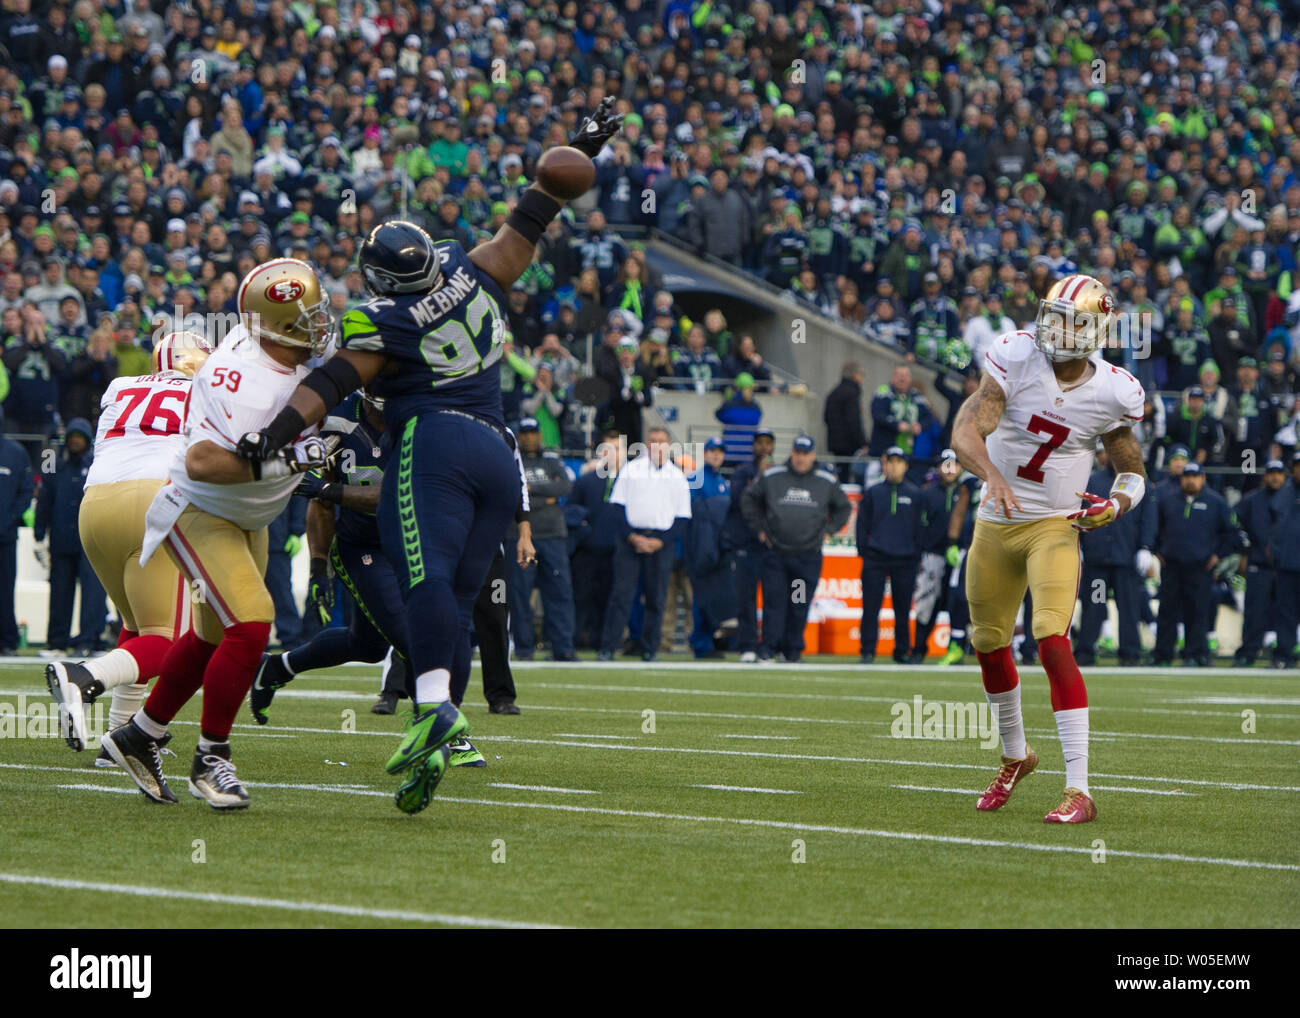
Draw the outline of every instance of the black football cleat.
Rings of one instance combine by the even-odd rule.
[[[83,664],[64,661],[55,661],[45,666],[45,678],[51,695],[59,706],[59,725],[66,744],[75,751],[79,752],[85,749],[88,736],[86,710],[105,690],[103,684],[92,676]]]
[[[511,700],[498,701],[489,705],[489,713],[503,715],[519,715],[521,712],[519,707]]]
[[[196,750],[188,783],[189,792],[192,796],[206,800],[216,810],[236,810],[249,807],[250,797],[238,779],[230,759],[230,748],[228,742],[207,751]]]
[[[128,774],[147,798],[154,802],[165,804],[176,803],[177,799],[168,786],[162,771],[160,745],[132,721],[103,736],[101,744],[113,761]]]
[[[370,709],[370,712],[377,715],[392,715],[395,713],[398,697],[395,692],[383,691]]]
[[[293,676],[289,674],[283,663],[281,654],[264,654],[249,694],[249,704],[252,715],[258,725],[267,725],[269,718],[269,707],[273,699],[275,692],[292,680]]]

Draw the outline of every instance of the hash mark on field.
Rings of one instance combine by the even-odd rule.
[[[423,913],[400,910],[377,909],[335,904],[299,901],[161,888],[103,883],[12,873],[0,873],[0,882],[26,886],[36,886],[67,890],[95,891],[116,895],[128,895],[158,899],[175,899],[227,905],[342,915],[346,916],[471,927],[528,929],[533,928],[562,928],[549,925],[453,914]]]
[[[738,786],[715,784],[696,784],[689,787],[713,790],[746,792],[768,794],[799,795],[805,794],[801,791],[773,789],[760,787]]]
[[[1186,797],[1195,797],[1197,793],[1188,793],[1177,790],[1158,790],[1146,789],[1124,786],[1109,786],[1095,785],[1091,787],[1100,791],[1107,791],[1154,795]],[[906,784],[897,784],[889,786],[896,789],[978,796],[983,790],[975,789],[954,788],[931,786],[922,786]]]
[[[734,734],[721,734],[719,738],[730,739],[757,740],[776,741],[798,741],[798,736],[764,735]]]
[[[623,740],[636,739],[638,736],[614,734],[596,734],[574,733],[562,733],[554,733],[554,737],[581,738],[588,738],[618,740]]]
[[[102,792],[114,794],[141,794],[135,786],[127,787],[106,786],[83,783],[75,783],[73,784],[62,784],[55,786],[60,789]]]
[[[532,785],[508,783],[489,783],[488,787],[518,790],[550,792],[565,794],[599,794],[599,791],[565,788],[540,785]]]

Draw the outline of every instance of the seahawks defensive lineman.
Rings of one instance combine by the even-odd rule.
[[[468,731],[468,722],[449,699],[450,674],[460,635],[469,628],[473,603],[519,499],[519,480],[504,424],[497,367],[506,337],[505,294],[533,260],[535,244],[564,203],[535,183],[526,190],[498,234],[467,253],[457,242],[436,243],[416,224],[397,220],[374,227],[360,248],[359,264],[373,298],[344,315],[340,352],[305,378],[279,416],[261,432],[245,435],[238,445],[241,456],[265,459],[363,384],[386,400],[385,421],[397,444],[383,487],[378,516],[383,549],[395,567],[404,592],[416,693],[415,718],[386,767],[391,774],[415,768],[397,792],[397,808],[414,813],[426,807],[447,765],[446,745]],[[589,157],[596,155],[622,123],[607,96],[569,142]]]

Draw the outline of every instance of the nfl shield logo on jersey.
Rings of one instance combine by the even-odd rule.
[[[1057,396],[1054,401],[1054,405],[1059,408],[1064,404],[1064,398]]]
[[[362,555],[361,560],[363,565],[368,566],[372,564],[373,560],[372,555],[367,553]]]

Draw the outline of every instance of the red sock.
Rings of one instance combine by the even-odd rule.
[[[169,723],[202,685],[205,668],[218,646],[200,640],[192,630],[172,644],[162,661],[159,679],[145,703],[145,709],[152,718],[163,724]]]
[[[119,632],[116,647],[121,648],[129,641],[138,637],[138,632],[129,630],[124,627]]]
[[[173,641],[163,636],[146,634],[118,644],[119,649],[123,649],[135,659],[139,673],[138,684],[143,684],[162,671],[165,658],[173,645]]]
[[[1087,708],[1088,703],[1085,683],[1073,656],[1071,645],[1068,636],[1058,635],[1039,639],[1039,655],[1049,679],[1053,711]]]
[[[270,623],[244,622],[225,627],[223,640],[209,661],[202,680],[204,695],[201,725],[202,736],[216,741],[227,739],[239,709],[254,680],[259,663],[269,641]]]
[[[1003,693],[1015,688],[1018,684],[1018,673],[1010,645],[988,652],[976,651],[976,656],[981,668],[982,683],[987,693]]]

